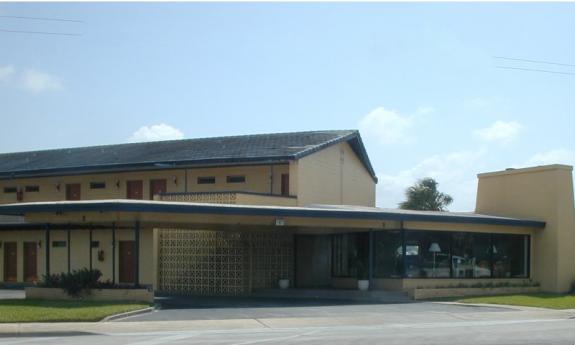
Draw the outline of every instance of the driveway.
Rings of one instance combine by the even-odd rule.
[[[335,300],[268,298],[208,297],[183,298],[161,298],[157,299],[159,306],[154,312],[118,320],[118,322],[151,321],[219,320],[293,318],[382,318],[386,320],[402,322],[411,318],[415,315],[421,314],[429,316],[442,314],[447,315],[474,313],[495,313],[508,312],[513,309],[501,307],[483,307],[454,304],[413,302],[401,303],[361,303],[349,301]]]

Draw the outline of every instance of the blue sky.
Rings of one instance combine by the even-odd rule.
[[[77,33],[81,36],[62,36],[0,32],[0,115],[2,119],[0,152],[118,143],[139,140],[200,137],[288,131],[359,128],[379,177],[378,206],[393,207],[403,199],[403,190],[418,178],[429,176],[438,179],[441,189],[456,198],[451,210],[473,210],[477,172],[549,163],[575,164],[575,75],[542,73],[495,68],[501,66],[575,72],[575,67],[550,65],[495,59],[494,56],[551,61],[575,65],[575,46],[571,43],[575,25],[575,4],[567,3],[405,3],[313,3],[264,4],[214,3],[84,3],[0,3],[0,15],[77,19],[83,23],[27,20],[0,17],[0,30],[15,30]]]

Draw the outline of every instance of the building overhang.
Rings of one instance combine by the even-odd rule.
[[[545,228],[544,221],[464,213],[413,211],[362,207],[317,205],[309,207],[294,207],[216,204],[158,201],[130,200],[98,200],[96,201],[73,201],[39,202],[0,205],[0,215],[23,215],[28,223],[102,223],[140,221],[151,225],[197,223],[203,222],[236,224],[272,225],[278,219],[287,220],[285,226],[304,226],[308,223],[312,226],[332,226],[329,224],[338,224],[351,227],[355,224],[359,227],[368,227],[388,221],[403,222],[417,222],[511,226],[529,228]]]

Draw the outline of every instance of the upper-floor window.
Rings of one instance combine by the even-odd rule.
[[[5,192],[3,193],[17,193],[17,187],[4,187],[3,191]]]
[[[205,176],[203,177],[198,177],[197,180],[197,184],[215,184],[215,177],[213,176]]]
[[[65,241],[53,241],[52,243],[52,247],[58,248],[59,247],[65,247],[67,246],[67,242]]]
[[[226,178],[226,182],[229,183],[243,183],[247,180],[246,179],[245,175],[233,175],[231,176],[227,176]]]
[[[104,182],[90,182],[90,189],[105,189],[106,187],[106,183]]]
[[[32,186],[25,186],[25,192],[39,192],[40,190],[39,186],[35,185],[30,185]]]

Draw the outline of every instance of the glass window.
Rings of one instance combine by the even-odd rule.
[[[4,193],[15,193],[17,192],[17,188],[15,187],[4,187]]]
[[[204,176],[202,177],[198,177],[197,180],[197,184],[215,184],[215,177],[213,176]]]
[[[493,234],[493,244],[492,248],[493,254],[493,278],[528,278],[529,237],[524,235]]]
[[[66,241],[53,241],[52,243],[52,247],[58,248],[59,247],[66,247],[67,244]]]
[[[105,182],[90,182],[90,189],[105,189],[106,187],[106,186]]]
[[[368,279],[368,268],[369,240],[368,233],[349,233],[347,234],[339,234],[333,235],[332,257],[333,259],[333,276],[338,277],[352,277],[362,279]]]
[[[245,175],[236,175],[232,176],[227,176],[226,179],[227,183],[243,183],[247,180],[246,179]]]
[[[490,242],[491,244],[490,234],[472,233],[454,233],[452,236],[452,270],[454,278],[491,278],[491,259]]]
[[[25,186],[25,191],[28,192],[39,192],[39,186],[35,185],[36,186]]]
[[[407,231],[405,241],[406,245],[405,270],[405,276],[409,278],[446,278],[450,277],[450,233],[446,232],[430,231]]]
[[[374,266],[374,276],[380,278],[398,278],[403,276],[403,256],[402,235],[401,231],[390,230],[388,231],[378,231],[374,233],[374,239],[375,243],[374,247],[375,251]]]

